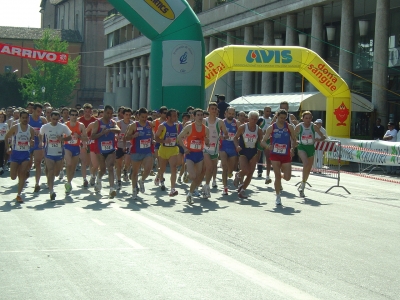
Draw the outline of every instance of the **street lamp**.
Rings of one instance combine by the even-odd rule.
[[[45,90],[46,90],[44,86],[43,85],[41,89],[43,97],[43,101],[44,103],[45,94]]]

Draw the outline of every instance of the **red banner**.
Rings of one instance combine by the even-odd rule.
[[[40,61],[50,62],[62,64],[67,64],[69,56],[67,53],[62,53],[43,50],[34,49],[28,48],[24,48],[0,43],[0,54],[4,54],[24,58],[36,60],[42,60]]]

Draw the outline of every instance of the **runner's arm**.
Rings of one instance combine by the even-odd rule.
[[[81,133],[80,137],[81,141],[86,142],[88,141],[88,138],[85,126],[83,125],[85,124],[80,123],[80,129]]]
[[[137,137],[138,135],[139,134],[135,133],[136,129],[136,123],[133,123],[129,125],[126,131],[125,136],[125,140],[131,140]]]
[[[268,148],[269,146],[266,142],[268,139],[269,141],[272,132],[273,126],[269,126],[265,132],[265,133],[261,142],[261,146],[264,148]]]
[[[157,143],[162,143],[166,142],[164,140],[160,138],[161,133],[162,135],[163,130],[165,127],[164,125],[160,124],[158,128],[156,133],[155,134],[155,139]]]
[[[93,124],[92,127],[91,139],[94,140],[98,139],[99,138],[103,135],[104,135],[105,130],[104,128],[99,132],[98,133],[99,126],[99,121],[96,121],[91,124]],[[96,131],[97,133],[95,133]]]
[[[178,144],[186,151],[184,152],[188,151],[187,147],[184,144],[184,139],[191,134],[191,132],[192,126],[186,126],[186,128],[185,126],[179,135],[178,134],[177,140],[178,138]]]
[[[4,138],[5,142],[5,148],[7,152],[10,146],[9,143],[10,138],[14,135],[15,135],[16,130],[17,126],[18,125],[15,125],[11,127],[11,128],[6,134]]]
[[[241,149],[241,147],[239,145],[239,139],[241,135],[242,135],[244,131],[244,126],[245,126],[244,124],[240,126],[237,131],[233,141],[235,145],[236,150],[239,152]]]
[[[328,138],[327,137],[322,131],[321,131],[317,125],[313,125],[314,127],[315,132],[317,132],[321,138],[316,138],[315,141],[322,141]]]

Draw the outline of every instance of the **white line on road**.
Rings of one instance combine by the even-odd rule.
[[[112,204],[111,207],[123,214],[133,217],[137,221],[146,225],[158,232],[163,234],[172,240],[179,243],[185,247],[219,265],[257,284],[263,288],[267,288],[277,294],[285,298],[290,297],[294,299],[317,299],[309,294],[261,272],[224,254],[193,239],[183,235],[136,212],[123,209],[116,204]]]
[[[18,253],[37,252],[62,252],[81,251],[121,251],[132,250],[136,250],[135,248],[131,247],[120,247],[118,248],[87,248],[67,249],[45,249],[25,250],[18,250],[0,251],[0,253]]]
[[[97,219],[93,218],[91,220],[95,223],[101,226],[105,226],[106,224]]]
[[[115,235],[124,241],[135,249],[145,249],[145,248],[130,238],[127,237],[121,233],[115,233]]]

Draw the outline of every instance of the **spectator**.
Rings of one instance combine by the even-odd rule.
[[[230,105],[225,102],[225,95],[219,95],[218,98],[219,102],[218,103],[219,115],[217,116],[221,119],[224,119],[225,117],[225,112],[226,110]]]
[[[373,139],[377,140],[381,140],[384,135],[385,131],[384,130],[384,126],[381,125],[381,119],[377,117],[375,126],[373,128]]]
[[[395,123],[393,122],[389,122],[388,125],[388,129],[383,137],[384,142],[385,141],[392,142],[396,142],[397,140],[397,131],[395,128]],[[394,166],[387,166],[387,174],[395,174],[396,172],[396,167]]]

